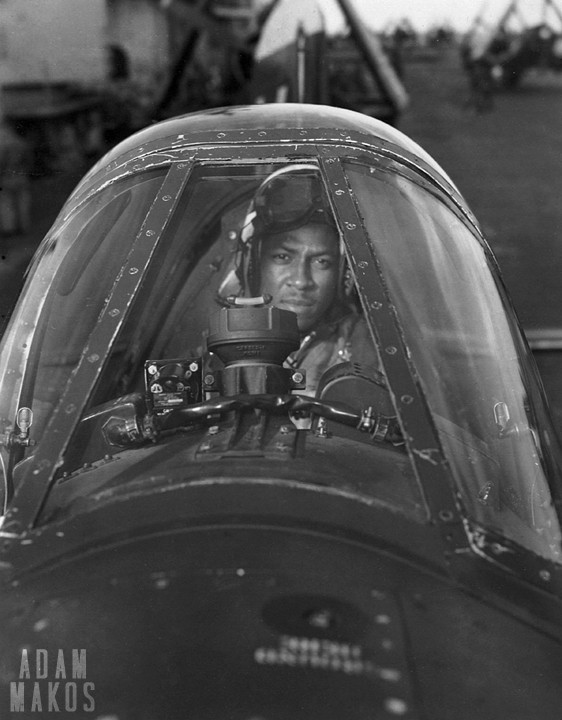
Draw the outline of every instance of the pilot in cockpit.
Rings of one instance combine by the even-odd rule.
[[[274,172],[259,187],[250,205],[241,230],[236,266],[221,285],[219,296],[243,298],[269,296],[273,305],[296,313],[301,337],[301,347],[287,358],[285,365],[306,370],[306,394],[314,394],[321,376],[329,368],[339,363],[352,361],[376,373],[378,365],[367,326],[361,314],[353,283],[337,227],[317,169],[307,165],[292,165]]]

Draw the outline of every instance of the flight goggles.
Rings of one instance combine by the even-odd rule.
[[[334,218],[317,168],[312,165],[296,164],[287,166],[271,174],[260,186],[256,192],[253,203],[256,216],[256,229],[259,234],[285,232],[313,222],[325,223],[334,226]]]

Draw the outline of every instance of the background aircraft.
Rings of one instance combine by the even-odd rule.
[[[250,97],[257,102],[269,101],[308,102],[346,107],[394,124],[408,104],[408,96],[396,70],[391,63],[377,35],[367,29],[362,19],[349,0],[338,0],[349,28],[348,35],[331,38],[326,37],[324,21],[320,8],[314,3],[301,3],[294,0],[281,0],[275,4],[261,30],[254,56],[254,66]]]
[[[540,5],[536,2],[529,4],[512,0],[498,17],[497,13],[489,12],[487,7],[476,17],[471,28],[465,37],[462,47],[463,55],[468,66],[471,62],[485,57],[492,73],[500,85],[506,88],[515,88],[523,77],[531,70],[540,71],[560,71],[562,67],[562,12],[557,0],[541,0]]]

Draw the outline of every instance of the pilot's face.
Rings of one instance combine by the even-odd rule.
[[[312,330],[331,306],[335,298],[339,259],[339,240],[335,230],[324,224],[310,224],[287,232],[277,234],[263,241],[261,259],[262,293],[269,293],[272,297],[272,304],[280,308],[296,312],[300,331],[304,333]]]

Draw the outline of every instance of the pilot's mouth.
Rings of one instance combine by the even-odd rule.
[[[309,299],[297,298],[290,298],[282,300],[282,304],[289,305],[295,307],[313,307],[315,304],[314,300]]]

